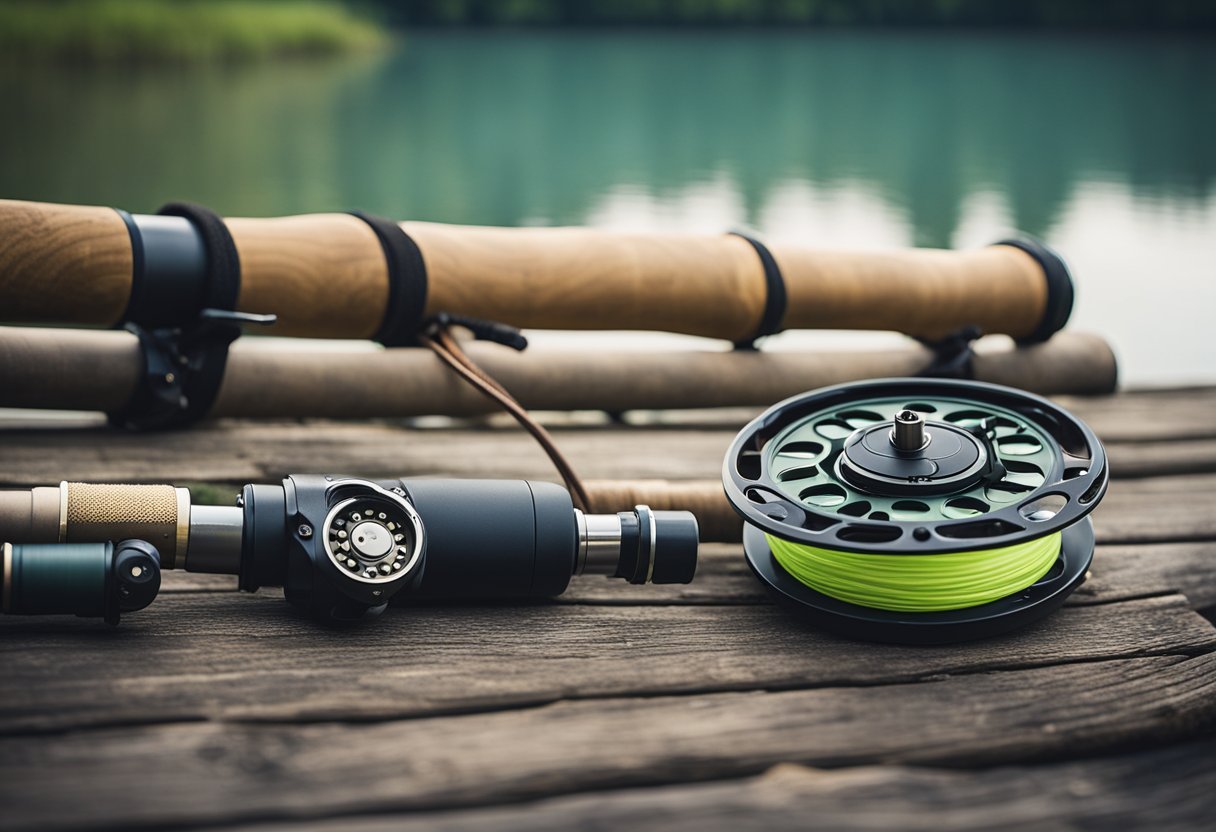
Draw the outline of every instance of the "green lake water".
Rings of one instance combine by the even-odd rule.
[[[495,225],[586,224],[616,228],[715,232],[746,225],[766,236],[837,247],[976,246],[1022,230],[1046,239],[1069,259],[1080,287],[1074,325],[1106,334],[1117,346],[1126,383],[1151,384],[1216,381],[1216,349],[1208,329],[1216,310],[1216,56],[1210,38],[831,32],[423,33],[414,33],[389,55],[224,67],[92,68],[30,66],[1,69],[0,196],[113,205],[146,212],[170,200],[193,200],[237,216],[358,208],[394,217]],[[773,348],[889,342],[894,336],[799,333],[772,339]],[[630,344],[688,346],[690,339],[635,335]],[[605,336],[554,335],[541,340],[602,344]]]

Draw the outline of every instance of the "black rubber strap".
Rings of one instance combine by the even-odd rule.
[[[782,330],[787,307],[787,293],[784,279],[776,262],[768,248],[756,238],[739,231],[732,231],[731,234],[747,241],[756,252],[762,264],[766,287],[766,297],[765,306],[757,330],[750,336],[734,343],[735,350],[755,350],[757,340],[776,333]]]
[[[109,414],[111,423],[137,430],[164,429],[187,425],[206,416],[214,404],[223,378],[229,346],[240,333],[240,324],[233,315],[240,289],[240,265],[237,250],[223,219],[209,209],[185,203],[171,203],[161,209],[159,214],[186,218],[197,230],[206,250],[206,269],[200,305],[192,321],[180,327],[148,329],[129,322],[125,327],[139,337],[144,366],[143,376],[131,399],[120,409]]]
[[[1030,237],[1021,237],[999,241],[996,245],[1006,245],[1020,249],[1034,258],[1044,272],[1047,294],[1043,316],[1035,330],[1029,335],[1019,340],[1018,344],[1027,345],[1044,342],[1064,327],[1070,317],[1074,302],[1074,285],[1067,265],[1061,256],[1043,243]]]
[[[928,366],[919,372],[916,376],[930,378],[965,379],[974,379],[974,369],[973,365],[974,351],[972,345],[975,340],[982,336],[982,332],[977,326],[967,326],[939,340],[916,339],[934,351],[934,357]]]
[[[383,321],[372,339],[388,347],[418,346],[418,335],[422,329],[428,293],[428,282],[425,264],[420,250],[416,243],[395,221],[356,211],[350,213],[367,223],[377,236],[385,256],[389,279],[389,296]]]
[[[200,309],[235,310],[240,288],[241,277],[239,256],[231,235],[224,221],[219,215],[204,207],[188,203],[168,203],[157,212],[162,215],[184,217],[199,231],[206,252],[207,266]]]

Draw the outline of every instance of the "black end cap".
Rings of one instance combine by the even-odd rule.
[[[1044,342],[1065,326],[1071,314],[1074,301],[1074,285],[1069,269],[1061,256],[1043,243],[1029,236],[1021,236],[1016,238],[1002,240],[994,244],[1016,247],[1033,257],[1043,270],[1047,286],[1047,298],[1043,316],[1035,330],[1030,335],[1017,340],[1020,345],[1030,345]]]
[[[128,539],[115,544],[112,567],[114,587],[114,596],[107,608],[106,619],[108,623],[117,624],[120,614],[144,609],[156,598],[161,584],[160,555],[156,547],[147,541],[136,539]]]
[[[699,542],[699,530],[697,520],[690,511],[652,511],[652,518],[655,528],[655,540],[651,581],[656,584],[691,583],[696,570]]]

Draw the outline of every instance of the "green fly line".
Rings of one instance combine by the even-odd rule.
[[[773,557],[795,579],[816,591],[841,601],[876,609],[910,612],[933,612],[975,607],[1020,592],[1037,582],[1052,568],[1061,551],[1061,533],[1057,532],[1028,542],[994,549],[940,554],[912,555],[881,555],[844,552],[795,543],[772,535],[766,535]]]

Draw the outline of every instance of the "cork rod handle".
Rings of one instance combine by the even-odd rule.
[[[752,246],[739,236],[634,234],[582,228],[486,228],[407,222],[400,225],[419,248],[428,281],[426,315],[446,312],[542,329],[657,330],[740,341],[754,334],[765,311],[767,288],[763,264]],[[1061,259],[1037,245],[997,245],[975,251],[901,250],[882,252],[835,252],[785,244],[770,247],[787,289],[784,328],[844,328],[898,331],[934,339],[969,325],[1024,340],[1041,340],[1061,328],[1071,306],[1071,283]],[[282,218],[225,220],[240,260],[239,312],[277,314],[276,335],[366,339],[377,333],[390,301],[388,264],[375,233],[364,221],[346,214],[316,214]],[[154,261],[147,239],[136,258],[133,248],[141,218],[132,221],[114,209],[0,201],[0,310],[8,322],[113,324],[122,318],[136,283],[137,262]]]

